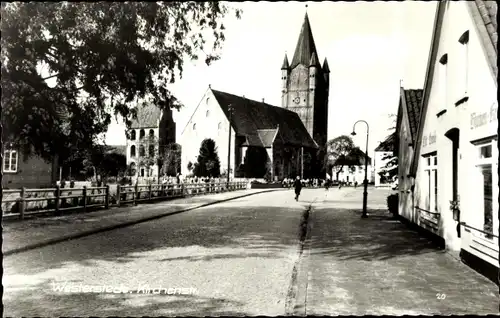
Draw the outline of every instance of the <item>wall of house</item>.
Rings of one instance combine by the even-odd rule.
[[[137,176],[141,176],[141,169],[145,169],[144,174],[145,177],[149,176],[147,170],[146,172],[147,167],[139,168],[140,158],[140,154],[139,150],[141,145],[145,147],[146,156],[149,156],[149,144],[148,146],[150,130],[154,132],[155,155],[157,158],[159,151],[159,147],[158,143],[159,139],[159,127],[145,127],[143,128],[131,129],[130,131],[135,130],[136,134],[135,140],[127,139],[127,151],[126,155],[127,161],[127,165],[129,165],[133,162],[136,163],[137,171]],[[150,166],[149,177],[158,177],[158,164],[153,164],[155,165]],[[145,133],[144,139],[140,139],[140,133],[141,129],[143,129]],[[131,149],[134,145],[136,150],[135,156],[131,156]]]
[[[221,165],[221,173],[224,173],[227,169],[229,122],[222,110],[211,90],[208,90],[204,95],[198,106],[186,126],[180,138],[180,143],[182,147],[181,164],[181,170],[183,175],[187,175],[191,173],[187,168],[188,162],[196,163],[202,141],[207,138],[213,139],[217,147],[217,151]],[[234,176],[235,160],[241,163],[242,153],[242,148],[235,149],[235,131],[231,127],[231,175]]]
[[[412,145],[412,139],[409,126],[408,115],[405,110],[402,109],[401,127],[399,133],[398,172],[398,181],[399,203],[398,211],[401,216],[415,223],[419,222],[417,213],[415,211],[413,203],[413,191],[412,187],[414,178],[409,176],[411,162],[413,155],[414,149]]]
[[[423,132],[423,136],[416,180],[415,205],[422,208],[427,207],[433,212],[439,213],[439,233],[445,240],[447,248],[454,250],[465,249],[471,253],[493,264],[498,267],[498,239],[489,239],[478,231],[461,227],[460,238],[457,229],[458,221],[454,219],[449,203],[453,198],[453,152],[452,142],[446,135],[453,129],[459,129],[459,146],[457,158],[457,168],[458,180],[457,187],[460,203],[460,221],[480,230],[484,227],[484,204],[492,204],[494,234],[498,236],[498,153],[496,142],[491,143],[497,136],[498,124],[496,115],[498,106],[496,94],[497,90],[496,84],[489,68],[486,56],[467,7],[467,2],[448,2],[438,53],[438,60],[444,53],[448,54],[448,63],[444,66],[436,62],[436,72],[433,78]],[[437,160],[437,209],[428,204],[434,200],[429,190],[429,180],[426,174],[426,155],[435,153]],[[492,169],[492,200],[485,203],[484,195],[483,176],[479,165],[488,161]],[[490,142],[491,155],[489,159],[481,160],[479,142]],[[469,43],[465,46],[457,41],[466,30],[469,30]],[[456,106],[456,102],[468,96],[468,101]],[[435,185],[431,177],[431,189]]]
[[[9,172],[3,172],[2,183],[2,188],[16,189],[24,187],[29,188],[41,188],[53,186],[54,177],[57,176],[57,171],[53,171],[53,164],[45,161],[37,156],[29,157],[26,161],[21,159],[22,154],[19,154],[17,172],[13,173]],[[3,170],[3,163],[2,168]]]
[[[352,172],[348,167],[344,167],[342,172],[339,173],[339,181],[352,182],[353,182],[357,181],[359,185],[363,185],[364,175],[364,166],[354,166]],[[370,183],[370,172],[372,169],[370,165],[368,165],[368,171],[367,178]]]

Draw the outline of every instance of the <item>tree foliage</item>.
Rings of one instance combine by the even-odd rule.
[[[349,167],[363,165],[365,158],[365,154],[360,148],[355,146],[353,141],[351,137],[346,135],[342,135],[327,142],[328,171],[334,170],[336,174],[336,181],[340,173],[345,166]]]
[[[193,172],[195,176],[202,177],[220,177],[220,161],[217,152],[217,148],[214,140],[210,139],[204,139],[201,144],[200,150],[197,159],[197,161],[194,165]]]
[[[165,146],[161,150],[160,157],[162,168],[163,174],[166,174],[172,176],[176,175],[180,170],[181,158],[181,146],[176,143],[172,143]]]
[[[184,62],[202,57],[207,65],[218,59],[224,39],[223,17],[233,10],[221,2],[176,2],[1,2],[2,28],[1,46],[2,98],[2,122],[6,141],[13,143],[27,155],[37,154],[49,161],[56,152],[64,163],[79,149],[90,149],[97,141],[97,136],[106,131],[113,115],[121,115],[128,126],[136,113],[135,105],[138,99],[154,103],[162,108],[178,108],[182,106],[169,90],[169,86],[182,76]],[[236,17],[240,17],[241,10],[235,10]]]

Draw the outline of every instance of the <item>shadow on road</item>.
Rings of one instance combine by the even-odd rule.
[[[356,259],[368,261],[377,260],[385,260],[396,257],[425,254],[439,250],[437,246],[429,240],[412,231],[388,214],[386,209],[374,209],[368,210],[368,218],[362,220],[360,210],[342,209],[337,209],[333,212],[329,209],[317,209],[312,216],[312,221],[321,220],[321,226],[314,226],[315,235],[311,242],[311,254],[327,254],[343,260],[349,260]]]

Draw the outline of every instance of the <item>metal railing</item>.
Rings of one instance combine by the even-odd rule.
[[[205,194],[219,193],[247,189],[247,182],[214,182],[212,183],[162,184],[141,185],[137,184],[128,186],[116,185],[116,194],[110,193],[110,186],[98,187],[66,188],[55,187],[57,188],[35,189],[3,190],[2,205],[4,213],[3,217],[17,217],[21,219],[28,215],[41,214],[53,214],[58,215],[62,212],[72,210],[103,209],[107,209],[111,206],[121,206],[131,204],[135,205],[144,202],[149,202]]]

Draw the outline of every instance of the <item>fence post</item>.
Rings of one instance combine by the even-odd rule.
[[[56,187],[55,198],[56,202],[55,203],[55,214],[57,215],[59,214],[60,202],[60,185],[57,185]]]
[[[20,215],[19,215],[21,220],[24,219],[24,214],[26,205],[25,196],[26,188],[24,187],[22,187],[20,196],[19,207],[19,211]]]
[[[83,186],[83,191],[82,189],[83,197],[83,208],[84,212],[86,211],[87,207],[87,186]]]
[[[152,186],[150,183],[148,188],[149,192],[149,201],[151,201],[152,197]]]
[[[117,197],[116,202],[119,208],[120,205],[121,197],[121,185],[119,184],[117,184]]]
[[[137,197],[140,195],[138,191],[138,183],[136,183],[134,187],[134,199],[133,204],[136,205],[137,205]]]
[[[105,194],[105,209],[108,209],[109,207],[109,200],[110,196],[109,185],[106,185]]]

